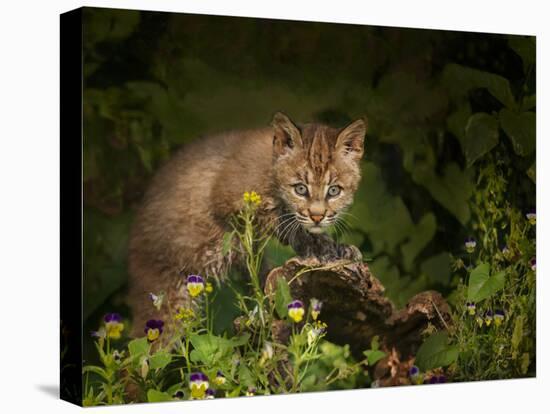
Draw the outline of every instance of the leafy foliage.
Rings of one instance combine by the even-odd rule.
[[[115,309],[125,313],[123,298],[126,280],[126,247],[133,214],[153,173],[178,147],[214,131],[265,126],[274,111],[283,109],[296,119],[321,121],[339,127],[354,118],[366,115],[369,121],[362,181],[347,219],[347,230],[334,234],[339,240],[358,245],[397,306],[403,305],[414,293],[433,287],[447,294],[455,306],[457,330],[449,332],[448,343],[459,348],[458,360],[447,367],[457,380],[499,378],[533,374],[535,354],[534,273],[528,262],[535,254],[535,227],[528,225],[524,214],[535,206],[535,138],[536,110],[534,37],[335,25],[206,16],[86,8],[84,40],[84,279],[86,331],[94,329],[104,311]],[[302,382],[312,389],[324,389],[319,380],[333,373],[329,380],[353,371],[352,376],[335,379],[329,386],[352,387],[365,379],[345,348],[322,342],[318,358]],[[232,332],[232,318],[242,310],[234,302],[248,291],[245,278],[237,276],[232,290],[225,290],[212,299],[213,322],[209,333],[225,340]],[[476,301],[477,313],[503,308],[508,316],[499,328],[481,329],[464,308],[465,301]],[[269,264],[280,264],[293,252],[270,239],[261,255]],[[141,369],[141,358],[154,357],[142,341],[129,343],[132,367]],[[116,395],[116,383],[102,389],[90,387],[87,400],[93,404]],[[464,237],[474,235],[478,243],[475,254],[462,253]],[[85,359],[101,363],[92,340],[85,343]],[[280,285],[275,313],[281,317],[288,294]],[[249,378],[256,373],[241,366],[232,378]],[[228,252],[236,235],[230,228],[223,247]],[[145,399],[164,398],[161,391],[141,396]],[[101,374],[112,380],[112,371],[104,367]],[[255,293],[256,306],[263,308],[262,298]],[[168,359],[164,355],[154,358],[161,365]],[[258,273],[258,262],[248,264]],[[245,392],[237,387],[228,394]],[[179,359],[172,359],[165,368],[169,368]],[[502,252],[504,245],[509,247],[506,257]]]
[[[416,364],[420,369],[425,371],[440,367],[445,367],[456,361],[458,357],[458,348],[456,345],[450,346],[447,344],[448,340],[447,334],[443,332],[438,332],[427,338],[418,351],[416,355]]]
[[[489,274],[489,263],[482,263],[472,270],[469,276],[468,295],[468,301],[477,302],[491,297],[496,293],[504,288],[505,284],[505,271],[501,271],[494,275]]]
[[[100,365],[86,365],[83,372],[86,383],[85,406],[144,401],[152,402],[234,396],[349,388],[355,388],[368,378],[367,367],[373,365],[386,355],[380,350],[377,338],[371,344],[372,349],[364,351],[366,358],[358,362],[354,361],[347,345],[342,347],[324,341],[327,325],[317,319],[320,313],[307,312],[298,319],[293,318],[287,306],[293,302],[288,284],[284,279],[279,280],[274,297],[266,296],[253,280],[270,230],[263,233],[254,227],[254,214],[258,204],[245,200],[245,206],[233,221],[234,235],[240,240],[243,259],[247,264],[247,271],[252,280],[247,287],[250,296],[237,293],[235,297],[244,328],[232,337],[215,335],[210,313],[213,301],[213,288],[192,296],[190,303],[178,311],[170,321],[148,321],[144,337],[131,340],[125,346],[113,348],[121,336],[113,334],[109,327],[114,314],[119,325],[121,318],[115,313],[104,319],[104,325],[94,333],[96,350],[100,358]],[[272,328],[276,316],[292,331],[288,343],[276,343]],[[169,303],[160,302],[155,305],[171,307]],[[136,393],[127,393],[132,388],[137,389]],[[158,330],[158,325],[167,329]]]

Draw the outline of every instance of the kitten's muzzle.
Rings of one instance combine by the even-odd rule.
[[[320,224],[324,217],[324,215],[310,215],[311,220],[316,224]]]

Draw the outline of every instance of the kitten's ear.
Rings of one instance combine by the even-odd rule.
[[[302,147],[302,142],[300,130],[298,128],[286,115],[281,112],[278,112],[274,114],[271,125],[274,129],[273,147],[274,155],[277,157],[297,147]]]
[[[336,145],[336,150],[346,157],[350,157],[355,160],[359,160],[363,156],[364,148],[364,138],[367,131],[367,127],[366,122],[362,119],[358,119],[341,130],[337,138]]]

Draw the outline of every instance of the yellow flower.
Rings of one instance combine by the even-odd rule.
[[[159,338],[163,331],[164,321],[160,320],[152,320],[154,319],[146,321],[146,326],[144,330],[146,334],[146,336],[149,342],[153,342]]]
[[[212,381],[215,385],[219,385],[217,386],[223,385],[226,383],[226,379],[225,377],[221,371],[218,371],[216,376]]]
[[[294,301],[287,305],[288,311],[288,316],[296,323],[298,323],[302,321],[305,312],[303,304],[300,300],[294,300]]]
[[[493,318],[493,314],[490,310],[485,313],[485,324],[488,326],[490,326],[492,322]]]
[[[153,329],[148,329],[147,334],[147,338],[149,341],[153,341],[157,339],[160,335],[160,333],[159,329],[155,329],[157,328]]]
[[[191,398],[194,399],[204,399],[208,385],[209,384],[203,383],[200,384],[192,383],[190,389],[191,387]]]
[[[536,213],[535,209],[533,209],[527,213],[526,216],[530,224],[534,226],[535,224],[536,226]]]
[[[121,333],[124,329],[124,325],[121,321],[122,319],[120,315],[116,313],[109,313],[104,316],[105,328],[105,334],[107,338],[114,339],[118,339],[121,337]]]
[[[245,203],[257,206],[261,203],[261,197],[259,194],[254,191],[248,192],[248,191],[243,194],[243,199]]]
[[[209,387],[208,378],[204,373],[200,372],[195,372],[190,375],[190,381],[189,385],[191,392],[191,399],[204,399],[204,398]]]
[[[213,291],[213,287],[211,283],[209,282],[207,282],[205,288],[205,292],[208,293],[212,293]]]
[[[193,319],[195,316],[193,309],[180,307],[174,317],[177,320],[183,320],[185,321]]]
[[[254,192],[252,192],[250,198],[251,202],[254,204],[259,205],[261,202],[261,196],[258,194]]]
[[[121,333],[124,329],[124,324],[120,323],[114,323],[110,324],[107,324],[106,327],[107,337],[108,337],[112,339],[118,339],[121,337]]]
[[[478,315],[477,317],[476,315],[476,319],[475,319],[478,326],[479,327],[481,328],[483,325],[484,321],[482,317]]]
[[[501,325],[505,317],[504,311],[500,310],[496,310],[493,318],[495,326],[498,327]]]
[[[200,294],[201,294],[205,287],[204,280],[201,276],[197,275],[189,275],[187,278],[187,289],[189,293],[192,297],[196,297]]]
[[[327,324],[323,322],[319,321],[315,321],[310,328],[307,333],[307,338],[308,346],[311,346],[317,339],[323,337],[326,332]]]
[[[312,317],[315,322],[320,314],[322,307],[322,302],[315,298],[312,298],[310,302],[310,307],[311,311],[310,312]]]

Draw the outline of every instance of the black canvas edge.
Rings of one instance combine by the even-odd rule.
[[[82,8],[60,14],[60,319],[60,353],[60,399],[82,406],[83,397],[82,370],[83,356],[82,341],[82,267],[83,252],[82,233],[82,139],[82,100],[83,96],[82,77],[83,62],[82,53],[82,37],[83,31]]]

